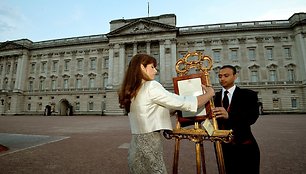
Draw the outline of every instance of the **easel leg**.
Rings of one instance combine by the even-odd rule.
[[[173,168],[173,174],[177,174],[178,172],[178,166],[179,152],[180,144],[180,140],[179,138],[175,138],[175,149],[174,153]]]
[[[206,172],[206,165],[205,161],[204,146],[202,141],[200,144],[201,148],[200,146],[201,150],[201,152],[202,166],[203,174],[207,173]]]
[[[197,174],[201,174],[201,156],[203,157],[203,154],[201,153],[203,150],[203,146],[201,142],[196,142],[196,160]],[[204,174],[206,173],[206,170],[204,170],[205,166],[203,166],[202,165]],[[203,164],[203,161],[202,162]]]
[[[221,143],[220,141],[217,141],[213,144],[215,144],[215,150],[217,161],[218,166],[219,174],[224,174],[226,173],[225,170],[224,160],[223,155]]]

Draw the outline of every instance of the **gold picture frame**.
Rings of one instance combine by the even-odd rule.
[[[198,73],[196,74],[186,75],[175,77],[173,79],[174,88],[174,92],[179,95],[190,95],[197,96],[203,94],[202,88],[201,84],[206,85],[207,85],[207,83],[206,78],[204,73]],[[206,118],[210,118],[212,117],[212,113],[211,109],[210,102],[207,102],[205,106],[197,109],[199,110],[195,113],[179,111],[177,112],[178,116],[178,120],[180,123],[182,127],[192,125],[196,122],[201,122],[206,120]]]

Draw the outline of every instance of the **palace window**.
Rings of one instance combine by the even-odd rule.
[[[104,57],[104,67],[106,70],[109,66],[109,58],[108,57]]]
[[[45,86],[45,80],[43,79],[41,79],[39,84],[39,88],[40,90],[44,90]]]
[[[297,99],[295,98],[291,98],[291,107],[293,108],[297,108],[298,104],[297,103]]]
[[[266,59],[269,60],[273,60],[273,48],[271,47],[267,47],[266,50]]]
[[[95,70],[96,68],[96,58],[94,57],[93,56],[90,60],[90,68],[91,70]]]
[[[41,62],[41,72],[44,73],[45,73],[47,68],[46,69],[47,62]]]
[[[214,82],[215,84],[219,83],[219,72],[218,74],[219,68],[218,71],[214,71],[215,73],[215,78]]]
[[[11,65],[9,64],[7,64],[6,74],[9,74],[10,72]]]
[[[213,58],[215,62],[220,62],[221,58],[221,50],[213,50]]]
[[[35,73],[35,63],[33,63],[32,62],[31,67],[30,73],[33,74]]]
[[[94,88],[95,86],[95,79],[94,78],[90,78],[89,81],[89,88]]]
[[[258,71],[256,70],[251,70],[251,82],[258,82]]]
[[[82,70],[83,66],[83,60],[82,59],[78,59],[77,62],[77,70]]]
[[[52,71],[55,72],[57,71],[58,65],[58,61],[53,61],[52,64]]]
[[[289,47],[285,47],[284,50],[285,58],[291,59],[292,57],[291,52],[291,48]]]
[[[69,87],[68,83],[68,79],[64,79],[64,89],[68,89]]]
[[[279,99],[273,99],[273,108],[275,109],[279,109]]]
[[[187,53],[188,52],[179,52],[179,56],[178,54],[179,58],[183,58]]]
[[[3,82],[3,89],[6,90],[7,90],[8,86],[8,79],[6,77]]]
[[[81,83],[81,79],[76,79],[76,88],[79,89],[82,87]]]
[[[16,63],[15,62],[13,69],[13,73],[16,74],[17,72],[17,68],[18,64]]]
[[[34,82],[33,81],[29,81],[29,89],[27,90],[32,91],[33,91],[33,86]]]
[[[277,79],[276,70],[269,70],[269,73],[270,81],[274,81],[273,82],[277,81]]]
[[[288,81],[295,81],[295,74],[294,69],[288,69]]]
[[[42,103],[37,103],[37,108],[40,112],[42,109]]]
[[[56,89],[56,80],[52,80],[51,83],[51,89],[54,90]]]
[[[94,103],[93,102],[89,102],[88,108],[90,112],[91,111],[94,109]]]
[[[70,60],[65,60],[64,63],[64,70],[67,71],[69,70],[69,64]]]
[[[236,49],[231,49],[230,55],[230,59],[233,61],[237,61],[238,59],[238,50]]]
[[[249,48],[248,51],[248,57],[250,61],[255,61],[256,55],[255,48]]]
[[[79,111],[80,109],[80,104],[81,103],[77,102],[75,104],[75,110]]]
[[[11,83],[10,89],[13,90],[15,85],[15,80],[12,80]]]
[[[103,87],[106,88],[108,83],[108,77],[106,73],[103,77]]]

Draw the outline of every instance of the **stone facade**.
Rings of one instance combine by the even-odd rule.
[[[224,63],[234,65],[239,70],[238,86],[251,89],[257,91],[265,113],[305,113],[306,109],[306,75],[306,13],[295,13],[287,20],[259,21],[180,27],[176,27],[176,16],[172,14],[143,18],[114,20],[110,22],[110,32],[106,34],[77,37],[35,42],[25,39],[4,42],[0,42],[0,111],[1,115],[18,115],[22,114],[35,115],[41,115],[45,113],[46,108],[50,110],[52,115],[124,115],[123,110],[119,108],[117,93],[127,65],[134,54],[142,52],[150,54],[158,60],[159,73],[156,79],[168,89],[173,90],[172,78],[177,76],[174,66],[177,60],[189,52],[198,51],[213,58],[214,63],[210,75],[211,81],[216,90],[220,89],[217,77],[217,72]]]

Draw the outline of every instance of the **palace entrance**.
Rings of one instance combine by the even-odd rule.
[[[62,116],[71,116],[73,112],[71,111],[73,111],[73,107],[72,106],[67,99],[63,99],[58,103],[60,104],[59,107],[60,105],[59,110],[59,115]]]

